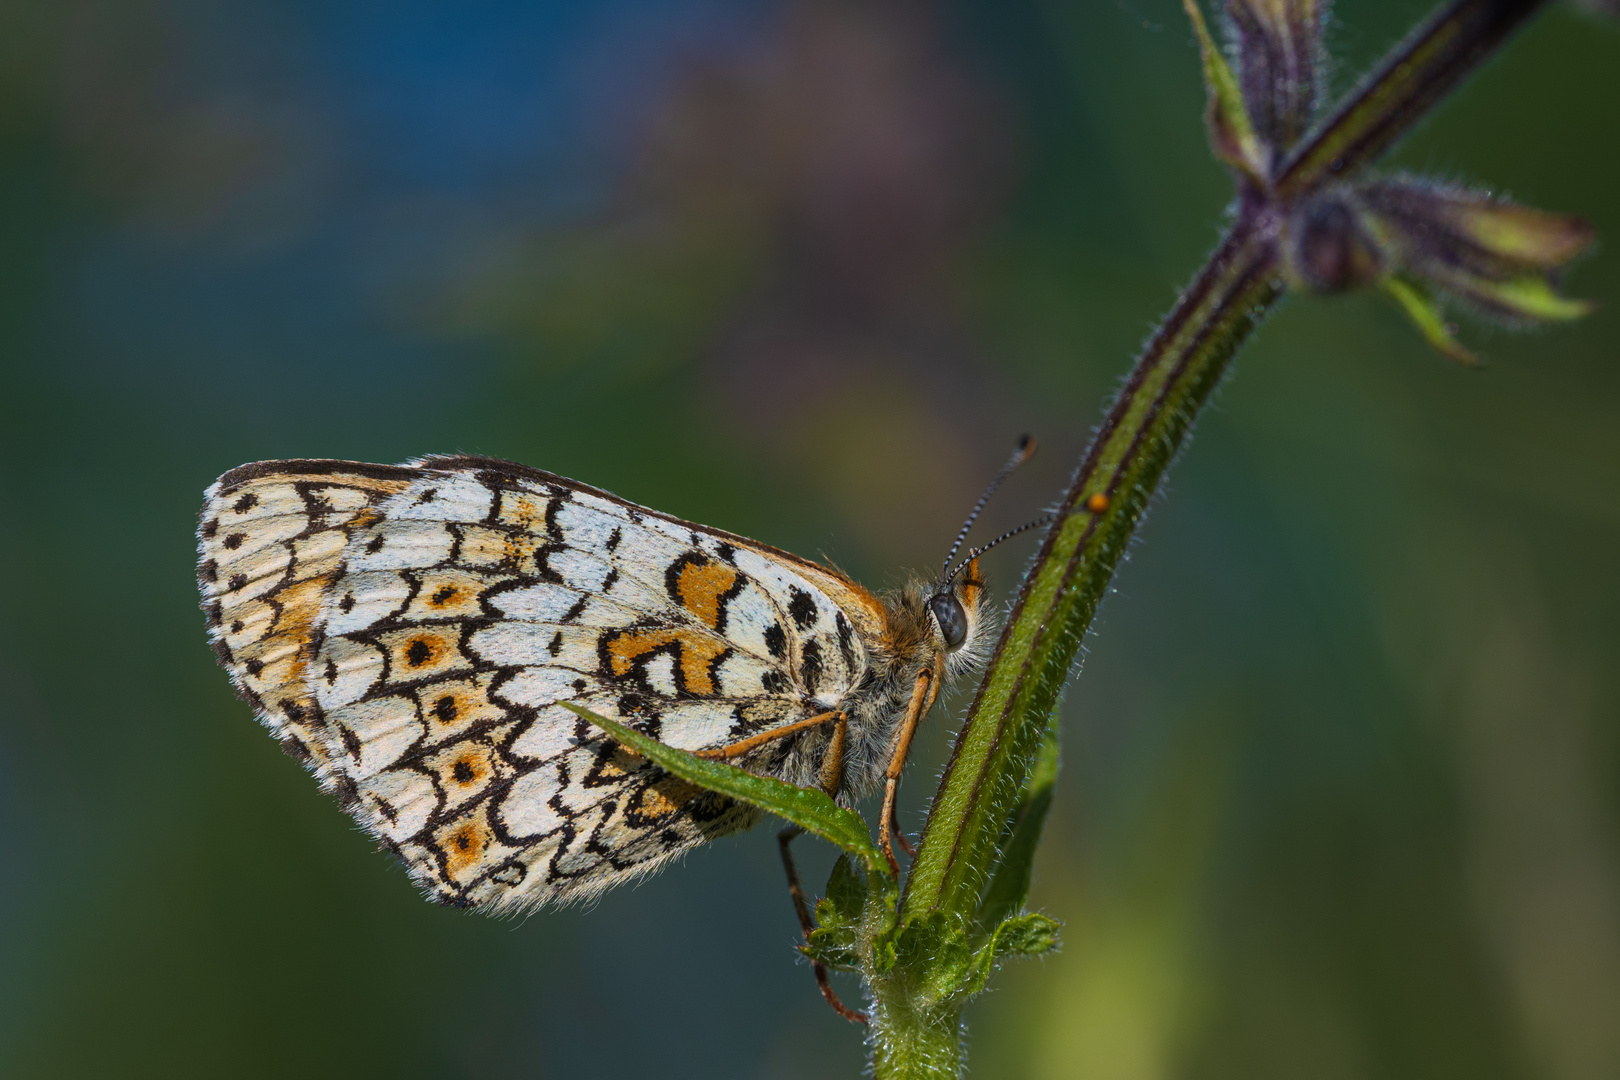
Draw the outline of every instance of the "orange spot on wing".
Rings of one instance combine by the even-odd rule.
[[[685,563],[678,572],[677,591],[681,604],[711,628],[716,628],[719,622],[721,597],[734,586],[738,579],[738,571],[718,561],[710,561],[705,563]]]
[[[440,618],[448,616],[468,616],[480,614],[479,596],[490,583],[489,579],[456,568],[419,572],[419,588],[406,616],[407,620]]]
[[[448,650],[448,643],[436,635],[423,633],[413,637],[399,649],[399,658],[405,667],[418,668],[431,666],[441,659]]]
[[[610,640],[607,649],[613,673],[619,677],[629,672],[638,658],[676,640],[679,632],[672,630],[624,632]]]
[[[618,779],[627,776],[641,768],[645,763],[645,759],[628,751],[621,746],[616,748],[612,756],[601,762],[598,770],[601,777],[608,779]]]
[[[504,710],[489,700],[488,689],[491,677],[484,676],[474,679],[455,681],[442,681],[425,685],[416,692],[422,715],[428,723],[429,738],[436,740],[448,733],[475,723],[497,719],[504,715]]]
[[[311,642],[311,631],[322,602],[335,580],[335,572],[299,581],[279,592],[273,597],[282,610],[274,628],[275,635],[289,638],[304,646]],[[301,659],[309,650],[301,649]]]
[[[678,628],[623,632],[608,642],[606,649],[613,673],[619,677],[629,673],[641,657],[672,645],[678,650],[678,664],[684,688],[694,694],[713,695],[716,691],[710,668],[713,663],[727,648],[722,642]]]
[[[468,820],[454,825],[440,835],[439,845],[445,856],[447,876],[457,879],[466,872],[478,866],[492,838],[488,825],[482,821]]]
[[[683,681],[690,692],[697,694],[713,694],[717,692],[711,673],[711,666],[726,650],[726,646],[716,641],[690,635],[682,638],[681,663]]]
[[[487,754],[473,748],[467,748],[441,764],[441,782],[452,791],[463,791],[475,790],[487,780],[491,772]]]
[[[701,789],[688,782],[672,776],[667,776],[655,783],[643,787],[633,798],[628,810],[634,815],[644,818],[664,818],[674,814],[686,803],[700,794]]]
[[[502,499],[498,520],[504,524],[516,526],[525,529],[532,529],[537,525],[544,522],[548,503],[545,498],[514,492],[507,492]]]
[[[253,679],[264,710],[278,720],[308,725],[316,716],[312,699],[305,688],[308,665],[313,655],[312,628],[325,594],[330,590],[335,574],[325,574],[292,584],[268,596],[280,607],[270,632],[250,645],[238,650],[236,656]]]

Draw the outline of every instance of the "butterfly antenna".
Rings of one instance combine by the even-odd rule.
[[[1048,514],[1008,531],[988,542],[972,549],[964,557],[956,572],[990,549],[1009,539],[1032,529],[1049,524],[1057,519],[1058,514]]]
[[[942,566],[941,581],[949,581],[952,561],[964,542],[968,533],[990,498],[1003,482],[1019,467],[1032,457],[1038,445],[1033,436],[1025,435],[1020,438],[1013,455],[991,481],[973,508],[959,532]],[[1025,528],[1033,527],[1033,523]]]

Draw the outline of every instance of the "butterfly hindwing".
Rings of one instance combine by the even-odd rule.
[[[819,711],[853,686],[864,670],[865,655],[842,610],[804,571],[768,548],[639,508],[550,474],[484,459],[439,458],[391,468],[336,462],[268,462],[227,473],[209,492],[200,533],[200,580],[212,638],[236,684],[290,751],[304,758],[362,824],[400,854],[417,880],[447,902],[512,909],[583,897],[653,867],[704,839],[751,824],[756,812],[689,785],[626,753],[558,702],[570,700],[688,750],[715,747]]]

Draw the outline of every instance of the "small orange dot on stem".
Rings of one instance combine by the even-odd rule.
[[[1109,504],[1108,496],[1102,493],[1094,493],[1087,498],[1085,505],[1087,509],[1094,514],[1103,512],[1108,508]]]

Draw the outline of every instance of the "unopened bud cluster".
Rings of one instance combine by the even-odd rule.
[[[1293,288],[1328,294],[1375,284],[1399,304],[1433,345],[1455,359],[1472,362],[1473,356],[1456,341],[1437,304],[1440,298],[1456,301],[1479,314],[1519,326],[1583,316],[1592,305],[1564,297],[1556,291],[1558,273],[1594,239],[1591,229],[1579,218],[1535,210],[1487,193],[1406,176],[1372,177],[1281,199],[1275,185],[1280,166],[1314,121],[1321,83],[1324,5],[1316,0],[1227,0],[1225,10],[1231,61],[1216,45],[1194,0],[1184,1],[1201,45],[1209,98],[1206,120],[1214,153],[1236,171],[1246,207],[1267,209],[1275,221],[1285,275]]]

